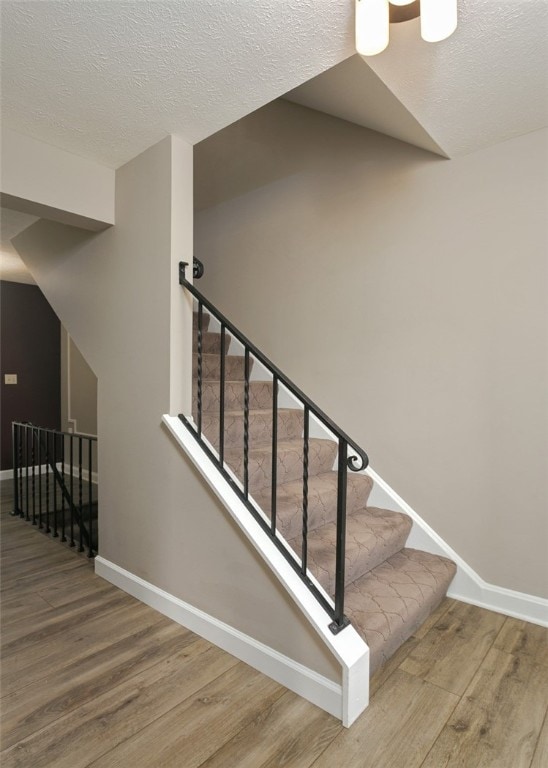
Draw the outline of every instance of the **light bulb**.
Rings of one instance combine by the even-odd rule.
[[[358,53],[365,56],[377,55],[387,47],[389,40],[389,5],[388,0],[356,0],[355,4],[356,22],[356,48]]]
[[[447,38],[454,32],[457,26],[457,0],[421,0],[420,10],[421,28],[421,37],[428,42],[438,42]]]

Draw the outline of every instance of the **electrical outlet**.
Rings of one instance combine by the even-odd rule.
[[[4,383],[7,385],[16,385],[17,383],[17,374],[5,374],[4,377]]]

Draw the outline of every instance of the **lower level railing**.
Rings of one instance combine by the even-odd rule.
[[[14,514],[28,521],[63,541],[92,557],[97,553],[98,540],[97,519],[98,506],[97,484],[93,482],[96,463],[97,437],[70,433],[39,427],[28,423],[12,422]]]

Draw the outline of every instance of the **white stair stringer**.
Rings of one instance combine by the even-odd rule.
[[[341,720],[344,726],[349,727],[369,704],[369,648],[353,627],[349,626],[335,636],[329,629],[330,617],[313,596],[268,536],[254,519],[236,493],[178,417],[165,415],[161,419],[178,444],[200,472],[239,527],[290,595],[321,639],[341,665],[341,682],[339,686],[314,672],[301,667],[301,674],[296,674],[295,662],[287,661],[292,670],[289,675],[269,661],[272,655],[281,656],[276,651],[266,652],[262,661],[257,652],[257,645],[251,638],[249,646],[254,648],[254,653],[247,655],[244,643],[239,652],[231,648],[227,650]],[[311,686],[306,678],[314,678],[315,685]],[[217,641],[218,646],[223,647],[222,641]]]

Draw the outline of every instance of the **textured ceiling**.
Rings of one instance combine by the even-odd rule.
[[[173,1],[33,1],[2,0],[2,117],[8,127],[115,168],[169,133],[178,133],[193,144],[353,54],[353,3],[349,0],[202,0]]]
[[[459,26],[454,36],[439,44],[425,44],[420,38],[417,20],[391,26],[391,43],[385,52],[364,62],[345,60],[354,53],[353,0],[43,0],[1,0],[2,23],[2,120],[8,127],[115,168],[171,132],[194,144],[270,101],[318,77],[292,94],[294,100],[452,157],[547,125],[548,0],[459,0]]]
[[[466,153],[548,126],[548,0],[459,0],[459,25],[453,36],[438,44],[425,43],[420,38],[418,20],[391,26],[391,44],[383,54],[367,59],[367,63],[449,157]]]

